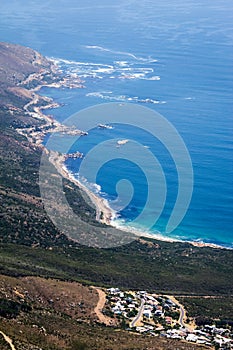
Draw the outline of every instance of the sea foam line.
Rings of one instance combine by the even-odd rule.
[[[140,98],[136,96],[131,97],[126,95],[113,95],[112,91],[103,91],[99,92],[91,92],[86,94],[87,97],[95,97],[107,100],[118,101],[123,102],[121,101],[126,101],[140,103],[162,104],[166,103],[166,101],[161,101],[149,98]]]
[[[134,58],[135,60],[145,62],[156,62],[159,61],[155,59],[150,57],[149,58],[145,58],[137,56],[134,54],[127,52],[121,51],[117,51],[106,48],[100,46],[92,45],[86,45],[85,48],[90,49],[94,49],[96,50],[108,52],[119,55],[122,55]]]
[[[103,79],[104,77],[112,79],[117,79],[140,80],[156,81],[160,80],[160,76],[156,75],[151,75],[154,73],[154,69],[151,67],[132,67],[133,63],[130,63],[126,61],[115,61],[111,64],[96,63],[90,62],[83,62],[52,57],[51,59],[60,69],[68,74],[77,74],[81,78],[89,78]]]

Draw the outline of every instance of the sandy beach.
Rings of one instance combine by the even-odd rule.
[[[64,163],[65,159],[63,155],[60,155],[56,152],[50,151],[49,161],[54,165],[59,173],[65,178],[69,180],[81,189],[86,193],[93,204],[96,210],[96,220],[107,225],[111,225],[113,219],[115,218],[116,214],[110,207],[107,201],[104,199],[98,196],[92,192],[85,186],[79,181],[69,172]]]

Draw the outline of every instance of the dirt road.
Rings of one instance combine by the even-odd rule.
[[[104,315],[102,312],[103,309],[106,302],[106,295],[104,291],[98,288],[94,287],[91,287],[96,290],[99,296],[99,299],[97,304],[94,310],[100,322],[103,323],[108,326],[115,324],[114,319],[113,319],[109,317]]]
[[[0,333],[3,337],[6,342],[8,343],[11,348],[11,350],[16,350],[16,349],[13,344],[12,341],[4,332],[0,331]]]

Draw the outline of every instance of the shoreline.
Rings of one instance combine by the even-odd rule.
[[[116,215],[115,210],[111,209],[107,201],[94,193],[90,190],[87,187],[74,177],[74,176],[67,168],[64,163],[65,159],[64,155],[60,155],[56,152],[52,151],[50,151],[49,157],[49,161],[54,165],[59,173],[65,178],[69,180],[77,186],[84,192],[87,194],[90,200],[94,206],[96,210],[96,220],[102,223],[110,226],[113,219]]]
[[[27,137],[29,141],[35,144],[49,154],[49,160],[56,168],[61,175],[72,182],[82,190],[88,196],[96,211],[96,220],[102,223],[120,230],[126,232],[134,233],[136,237],[141,238],[145,237],[151,239],[173,243],[177,242],[182,243],[188,243],[196,247],[209,247],[215,249],[223,249],[232,250],[233,248],[223,246],[213,243],[208,243],[195,241],[183,240],[164,236],[160,233],[156,234],[144,232],[130,227],[120,225],[113,221],[117,218],[117,213],[111,208],[107,200],[101,197],[93,192],[77,179],[74,176],[67,168],[65,164],[65,155],[60,155],[54,151],[48,151],[46,147],[43,144],[43,139],[47,132],[53,133],[63,131],[67,133],[75,132],[80,135],[83,132],[79,130],[71,130],[67,127],[58,121],[52,116],[43,114],[43,110],[61,107],[58,103],[55,102],[50,98],[34,94],[44,87],[59,88],[64,87],[71,88],[83,88],[78,78],[75,82],[73,82],[61,77],[60,81],[53,82],[50,84],[46,82],[39,76],[38,86],[28,90],[31,94],[32,100],[24,106],[24,111],[34,118],[45,121],[44,127],[49,127],[49,131],[43,132],[42,130],[34,132],[20,129],[17,131]],[[57,73],[53,65],[51,69],[51,74],[57,75]],[[40,101],[46,101],[47,105],[40,105]],[[32,111],[28,111],[28,107],[32,107]],[[50,62],[54,65],[54,63],[51,59]],[[35,78],[34,73],[32,78]]]
[[[65,178],[69,180],[76,185],[87,194],[89,198],[95,207],[96,211],[96,220],[102,223],[120,230],[126,232],[130,232],[134,234],[138,238],[143,238],[143,237],[155,240],[172,243],[187,243],[199,248],[204,247],[208,247],[214,249],[223,249],[232,250],[233,248],[227,247],[212,243],[206,243],[202,241],[194,241],[184,240],[168,237],[166,237],[159,233],[155,234],[141,231],[130,227],[126,225],[125,226],[117,224],[117,223],[113,221],[117,218],[117,214],[110,206],[107,200],[94,193],[82,183],[77,179],[75,178],[73,174],[69,171],[64,163],[64,157],[59,155],[55,152],[51,152],[54,154],[48,159],[56,168],[61,175]],[[101,212],[103,214],[101,217]]]
[[[172,243],[187,243],[199,248],[204,247],[208,247],[214,249],[223,249],[232,250],[233,248],[220,245],[213,243],[208,243],[201,241],[195,241],[178,239],[164,236],[160,233],[152,233],[141,231],[131,227],[117,224],[115,220],[117,217],[117,212],[113,210],[110,206],[108,201],[91,191],[90,189],[77,179],[75,178],[73,174],[69,171],[64,163],[65,159],[64,155],[60,155],[54,151],[50,152],[53,155],[50,155],[49,160],[56,168],[61,175],[65,178],[69,180],[85,192],[91,201],[95,208],[96,212],[96,220],[102,223],[120,230],[126,232],[130,232],[134,234],[139,238],[143,238],[143,237],[155,240]]]

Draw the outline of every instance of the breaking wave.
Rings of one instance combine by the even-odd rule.
[[[141,57],[131,53],[122,51],[117,51],[106,48],[100,46],[92,45],[86,45],[85,48],[90,49],[101,51],[103,51],[111,53],[117,55],[127,56],[131,58],[132,58],[137,61],[146,62],[150,63],[157,62],[157,60],[151,57],[145,58]]]
[[[160,76],[154,74],[155,72],[155,68],[148,65],[154,62],[158,61],[150,57],[148,58],[137,57],[136,55],[129,53],[118,51],[114,51],[97,46],[85,46],[88,48],[94,48],[103,51],[108,51],[117,55],[118,55],[117,60],[115,55],[113,60],[108,64],[92,62],[88,62],[76,61],[58,58],[52,58],[55,64],[66,74],[77,74],[81,78],[86,80],[90,78],[93,79],[109,79],[132,80],[141,80],[156,81],[160,80]],[[125,60],[121,60],[121,56],[120,58],[119,55],[125,55],[132,59]]]
[[[105,100],[123,102],[129,102],[144,103],[159,104],[163,104],[167,102],[165,101],[161,101],[149,98],[142,98],[135,96],[131,97],[126,95],[114,95],[113,92],[109,91],[102,91],[100,92],[95,92],[87,93],[86,96],[89,97],[100,98]]]

